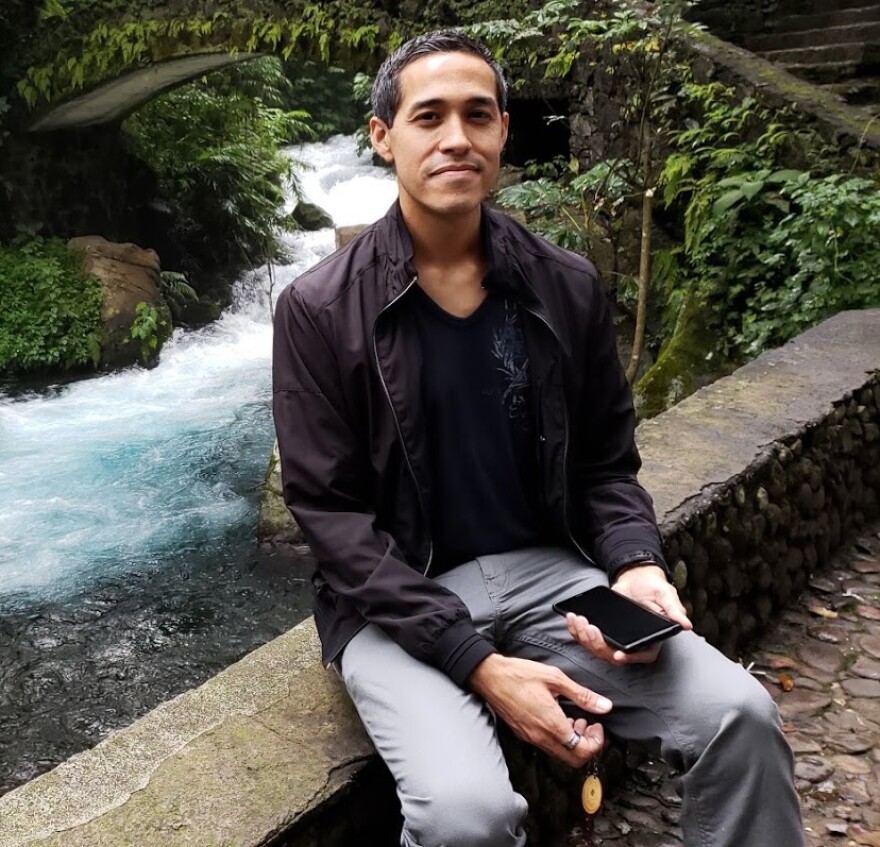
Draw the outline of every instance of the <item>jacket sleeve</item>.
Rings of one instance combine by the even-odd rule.
[[[470,672],[495,649],[476,632],[465,605],[457,596],[409,566],[392,536],[376,527],[376,518],[370,495],[372,471],[367,453],[368,433],[358,430],[346,414],[337,357],[296,288],[292,285],[280,295],[276,309],[273,349],[273,411],[280,455],[284,499],[303,532],[317,561],[318,571],[332,591],[347,598],[364,619],[379,626],[410,655],[442,670],[463,687]]]
[[[572,492],[584,506],[585,524],[579,528],[588,540],[597,563],[608,571],[612,581],[623,568],[638,561],[653,560],[670,575],[664,558],[652,500],[637,478],[641,463],[634,437],[636,423],[631,391],[617,352],[616,337],[607,296],[593,271],[592,278],[593,295],[588,317],[586,360],[583,364],[585,377],[583,395],[576,399],[572,435]]]

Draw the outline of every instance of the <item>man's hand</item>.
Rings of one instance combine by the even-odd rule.
[[[586,711],[597,714],[607,713],[613,707],[609,700],[574,682],[560,670],[537,662],[493,654],[484,659],[471,674],[468,681],[471,689],[488,703],[498,716],[508,724],[517,736],[574,767],[580,767],[600,752],[604,744],[604,731],[600,724],[588,724],[582,718],[574,721],[566,717],[555,698],[564,696]],[[576,747],[569,751],[565,746],[574,731],[582,736]]]
[[[653,563],[629,568],[622,573],[612,587],[617,592],[680,624],[684,630],[692,630],[692,625],[674,587],[668,581],[662,569]],[[583,617],[568,613],[565,618],[571,636],[595,656],[616,665],[651,663],[659,656],[662,645],[658,643],[643,651],[628,653],[613,648],[606,643],[599,629]]]

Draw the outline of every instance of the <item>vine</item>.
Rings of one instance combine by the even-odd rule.
[[[54,102],[129,69],[183,54],[226,51],[231,54],[265,52],[288,58],[296,51],[298,56],[328,62],[335,53],[369,55],[376,49],[380,32],[379,24],[365,20],[348,27],[333,17],[333,7],[308,4],[297,18],[247,18],[220,11],[209,17],[176,18],[126,22],[115,25],[101,22],[82,38],[75,55],[61,55],[44,64],[28,68],[17,84],[17,91],[31,109],[41,102]]]

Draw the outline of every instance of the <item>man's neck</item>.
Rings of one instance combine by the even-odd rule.
[[[422,210],[413,213],[404,208],[403,217],[412,241],[414,253],[414,260],[417,270],[422,266],[441,269],[445,266],[451,269],[461,264],[482,259],[483,248],[480,235],[481,211],[479,207],[466,216],[452,217],[433,215]]]
[[[482,286],[486,268],[480,229],[481,211],[479,207],[471,214],[456,218],[448,218],[423,214],[407,215],[404,208],[404,220],[413,244],[413,259],[420,286],[439,305],[452,314],[463,317],[473,312],[485,298],[486,293]]]

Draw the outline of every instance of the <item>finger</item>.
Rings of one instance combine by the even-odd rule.
[[[604,714],[611,710],[613,704],[608,698],[578,684],[564,674],[560,674],[548,682],[554,696],[566,696],[578,706],[588,712],[595,714]],[[560,707],[559,714],[564,715]],[[564,726],[561,722],[559,726]]]
[[[583,736],[587,731],[588,725],[588,721],[583,718],[579,718],[574,721],[572,725],[573,731]]]
[[[662,648],[661,643],[644,650],[630,653],[619,650],[614,651],[611,661],[614,664],[620,666],[631,664],[649,664],[656,661]]]
[[[692,629],[692,624],[688,617],[685,609],[675,588],[671,584],[664,586],[663,591],[658,591],[655,602],[659,608],[659,612],[668,618],[680,624],[683,629]]]
[[[591,724],[582,734],[577,746],[570,752],[575,761],[575,766],[578,767],[591,760],[601,753],[605,743],[604,730],[600,724]]]
[[[595,656],[606,660],[610,659],[612,652],[605,641],[598,627],[591,624],[586,618],[569,613],[566,620],[569,631],[573,638]]]

